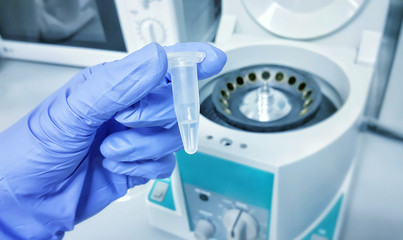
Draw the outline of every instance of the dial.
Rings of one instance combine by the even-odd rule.
[[[162,24],[158,21],[154,19],[146,19],[140,23],[140,33],[144,40],[146,44],[150,43],[151,42],[156,42],[160,44],[163,44],[165,40],[165,30]]]
[[[207,220],[202,219],[197,223],[196,228],[194,232],[194,235],[197,240],[207,240],[213,236],[215,232],[215,229],[213,224]]]
[[[231,209],[226,212],[223,218],[223,223],[226,229],[227,235],[227,240],[252,240],[256,238],[258,233],[258,225],[255,219],[248,213],[243,210],[239,209]]]

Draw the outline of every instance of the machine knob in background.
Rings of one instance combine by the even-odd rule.
[[[207,220],[200,220],[197,224],[194,233],[194,235],[197,240],[207,240],[213,236],[215,232],[215,229],[213,224]]]
[[[140,23],[140,32],[142,36],[146,43],[147,44],[152,42],[156,42],[160,44],[163,44],[165,40],[165,31],[163,26],[159,21],[152,19],[146,19]]]
[[[227,240],[252,240],[256,238],[258,234],[258,225],[255,219],[248,213],[242,210],[238,209],[231,209],[225,213],[223,220],[224,225],[227,231]]]

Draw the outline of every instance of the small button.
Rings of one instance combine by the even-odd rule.
[[[203,201],[208,201],[209,197],[205,194],[201,193],[199,196],[199,198]]]
[[[157,181],[154,186],[153,192],[152,193],[150,197],[153,200],[160,202],[162,202],[165,196],[169,185],[166,183],[161,181]]]

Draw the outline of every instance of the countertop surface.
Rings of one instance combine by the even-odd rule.
[[[403,142],[398,141],[368,132],[363,132],[361,136],[362,146],[359,151],[359,161],[353,183],[351,196],[347,208],[346,218],[343,225],[341,239],[403,239]],[[8,127],[32,109],[50,94],[65,83],[81,69],[79,68],[28,62],[0,59],[0,132]],[[145,208],[145,198],[149,186],[145,185],[134,188],[124,197],[113,203],[97,215],[77,225],[73,231],[66,233],[65,239],[71,240],[86,239],[145,239],[162,240],[179,239],[175,237],[152,227],[148,223]],[[383,111],[386,113],[390,112],[392,118],[403,118],[403,112],[400,110],[400,116],[396,116],[396,111]],[[395,99],[396,106],[385,106],[394,108],[403,101],[403,95],[399,94],[400,99]],[[394,84],[394,88],[403,90],[403,83]],[[385,113],[381,119],[389,119]]]

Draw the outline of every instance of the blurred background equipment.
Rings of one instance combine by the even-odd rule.
[[[0,35],[2,39],[0,53],[3,57],[80,66],[90,66],[102,62],[115,60],[123,57],[128,53],[136,50],[151,42],[156,42],[162,45],[171,45],[178,42],[213,41],[221,12],[221,1],[175,0],[117,0],[113,1],[105,0],[0,0]]]

